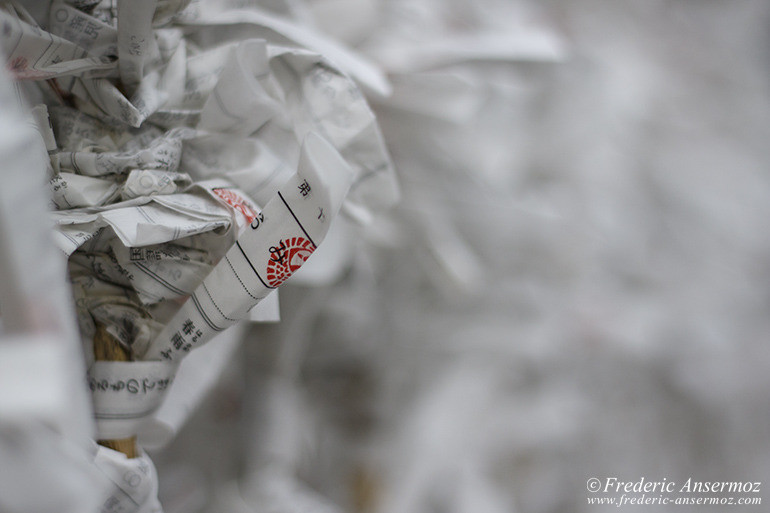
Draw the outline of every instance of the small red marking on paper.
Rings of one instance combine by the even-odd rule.
[[[50,71],[39,71],[33,68],[29,68],[29,63],[27,58],[23,56],[18,56],[7,63],[7,68],[16,80],[36,80],[47,79],[55,75],[55,73]]]
[[[269,285],[273,287],[278,287],[298,269],[303,265],[316,248],[314,244],[308,240],[302,237],[292,237],[279,241],[279,247],[270,248],[272,255],[268,260],[266,272],[266,278]]]
[[[233,190],[224,188],[215,188],[211,191],[225,201],[246,218],[248,223],[250,223],[256,218],[257,213],[251,205],[251,202]]]
[[[15,58],[10,62],[9,67],[10,71],[14,73],[20,73],[26,70],[28,65],[28,61],[27,61],[26,57],[20,56]]]
[[[8,63],[8,68],[16,80],[34,80],[47,78],[53,74],[49,72],[42,72],[28,67],[28,61],[26,57],[18,56]]]

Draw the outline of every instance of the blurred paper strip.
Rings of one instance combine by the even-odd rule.
[[[138,427],[138,441],[141,446],[149,448],[158,448],[171,441],[176,434],[184,425],[221,376],[225,368],[235,355],[244,332],[242,323],[220,334],[212,344],[208,344],[191,353],[183,365],[179,367],[173,382],[161,407]],[[265,299],[256,309],[266,303]]]

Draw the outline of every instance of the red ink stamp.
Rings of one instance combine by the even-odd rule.
[[[298,269],[303,265],[316,248],[314,244],[308,240],[302,237],[293,237],[280,240],[278,245],[270,247],[271,256],[268,261],[266,272],[266,278],[269,285],[273,287],[278,287]]]
[[[246,218],[248,223],[250,223],[257,217],[257,213],[253,207],[250,201],[231,189],[221,188],[213,188],[212,192],[227,203]]]

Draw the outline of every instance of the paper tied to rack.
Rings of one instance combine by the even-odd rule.
[[[186,353],[210,340],[213,336],[246,317],[249,311],[299,269],[323,240],[346,195],[353,177],[352,171],[336,150],[320,136],[311,133],[306,138],[302,147],[298,171],[287,183],[283,185],[212,271],[195,290],[190,298],[151,344],[144,356],[144,360],[179,361]]]
[[[10,56],[5,64],[20,82],[18,88],[35,105],[34,119],[49,159],[47,167],[57,247],[66,253],[95,411],[98,439],[122,438],[164,430],[163,439],[185,418],[185,411],[159,411],[172,386],[182,357],[241,319],[278,320],[276,288],[303,265],[326,237],[325,248],[352,241],[349,231],[328,231],[339,210],[362,222],[395,203],[399,188],[375,118],[356,82],[386,95],[390,85],[379,69],[332,40],[292,22],[271,15],[217,8],[206,14],[184,0],[118,0],[112,3],[53,0],[47,7],[29,5],[34,17],[14,2],[0,5],[0,42]],[[94,334],[102,329],[130,354],[131,362],[93,361]],[[338,250],[316,258],[337,261],[320,275],[347,266],[351,253]],[[196,400],[187,392],[194,387],[181,386],[175,399],[186,408]],[[180,381],[203,381],[199,374]]]
[[[89,371],[89,386],[92,394],[95,417],[98,429],[98,438],[103,439],[120,439],[135,436],[142,421],[157,410],[173,381],[177,366],[167,362],[125,362],[99,361],[93,363]]]
[[[103,253],[73,254],[70,264],[80,308],[88,311],[88,317],[80,329],[92,319],[105,325],[111,336],[132,350],[135,361],[125,362],[95,361],[89,367],[89,384],[92,394],[99,439],[127,438],[138,434],[142,439],[159,438],[145,431],[158,428],[149,420],[162,404],[174,380],[180,360],[193,349],[204,344],[237,322],[249,318],[254,307],[267,297],[306,262],[324,239],[350,187],[353,172],[336,150],[318,134],[310,133],[303,142],[297,173],[283,185],[261,211],[250,209],[239,212],[249,224],[243,227],[236,242],[213,267],[193,260],[195,249],[165,245],[130,249],[136,242],[117,226],[110,224],[118,236],[101,241],[99,234],[88,243],[90,249],[107,246]],[[166,307],[177,304],[189,296],[178,311],[162,324],[147,315],[150,310],[159,318]],[[132,287],[144,304],[137,305],[125,297],[124,287]],[[237,206],[239,197],[234,191],[230,201]],[[164,268],[164,262],[182,264]],[[188,257],[173,260],[176,253]],[[81,278],[80,268],[86,269]]]

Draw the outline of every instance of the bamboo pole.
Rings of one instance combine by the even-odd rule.
[[[113,337],[109,334],[104,326],[97,323],[94,339],[94,357],[96,361],[131,361],[130,352],[125,348]],[[121,452],[129,458],[134,458],[138,456],[136,442],[136,436],[123,439],[101,440],[97,440],[97,443],[108,448]]]

